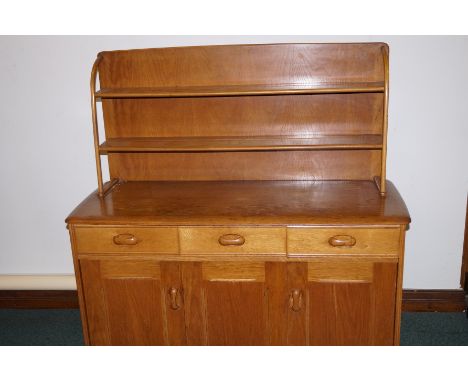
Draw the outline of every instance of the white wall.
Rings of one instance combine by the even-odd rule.
[[[91,66],[98,51],[105,50],[185,45],[282,42],[384,41],[389,43],[391,51],[391,82],[388,160],[388,177],[396,184],[407,203],[413,220],[408,236],[404,288],[458,288],[459,282],[466,197],[468,189],[468,128],[466,120],[468,79],[468,37],[291,36],[249,36],[51,37],[6,37],[0,37],[0,159],[1,163],[0,214],[0,275],[15,274],[65,274],[74,272],[64,219],[74,206],[96,187],[89,98],[89,78]]]

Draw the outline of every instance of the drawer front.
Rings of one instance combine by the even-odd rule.
[[[179,232],[181,254],[259,254],[270,255],[274,254],[283,255],[286,253],[286,228],[256,228],[234,227],[219,228],[203,227],[198,228],[186,227],[182,227]]]
[[[397,228],[361,228],[345,227],[335,228],[326,227],[322,228],[288,228],[288,256],[300,256],[316,254],[381,254],[398,255],[399,251],[399,246],[400,230]]]
[[[77,253],[167,253],[174,254],[178,253],[178,235],[177,228],[154,227],[77,227],[75,232]]]

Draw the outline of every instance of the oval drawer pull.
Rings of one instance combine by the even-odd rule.
[[[338,235],[331,237],[328,242],[331,246],[338,247],[351,247],[355,245],[356,244],[356,240],[353,236],[347,235]]]
[[[119,245],[136,245],[138,242],[138,240],[133,234],[127,233],[123,234],[119,234],[113,237],[113,240],[114,244]]]
[[[218,240],[219,244],[223,245],[224,246],[240,246],[244,244],[246,239],[242,236],[237,234],[226,234],[221,236],[220,236]]]

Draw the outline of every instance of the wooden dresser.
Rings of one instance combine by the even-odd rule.
[[[394,185],[385,179],[388,99],[388,45],[381,43],[353,44],[295,44],[208,46],[100,52],[92,70],[91,91],[98,188],[67,217],[79,295],[85,342],[94,345],[399,345],[404,239],[410,219],[405,205]],[[101,155],[108,157],[110,182],[102,182]],[[98,114],[102,105],[105,139],[99,139]]]

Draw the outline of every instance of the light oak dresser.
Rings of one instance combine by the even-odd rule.
[[[408,211],[396,188],[386,178],[387,117],[389,89],[388,45],[381,43],[349,44],[296,44],[205,46],[100,52],[92,69],[91,92],[98,188],[67,217],[77,282],[85,342],[94,345],[399,345],[405,231],[410,221]],[[102,181],[101,158],[105,154],[109,161],[110,182]],[[102,107],[105,138],[99,138],[98,115]]]

